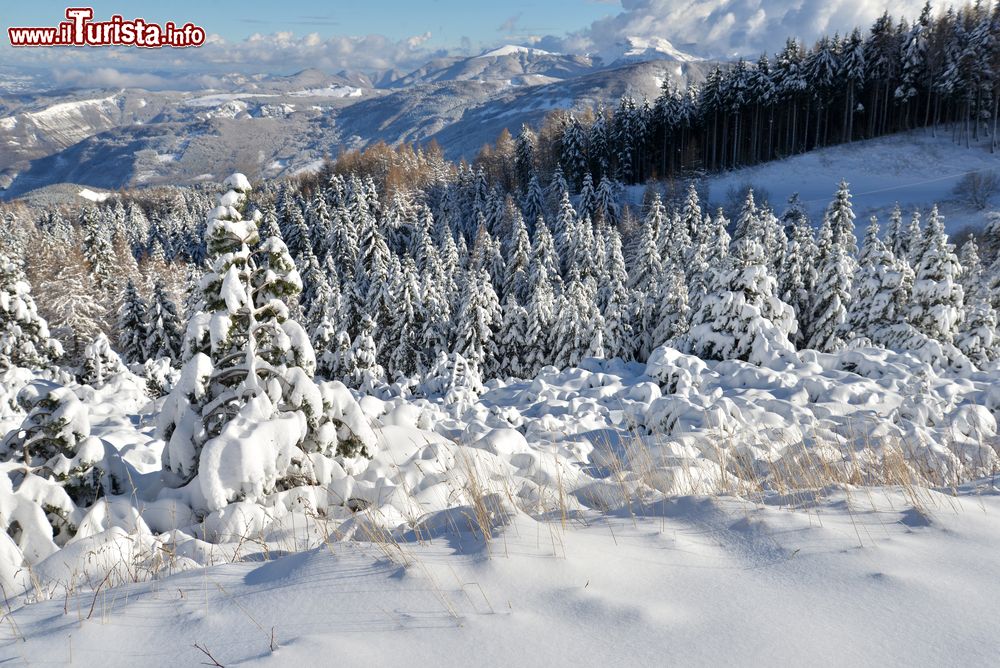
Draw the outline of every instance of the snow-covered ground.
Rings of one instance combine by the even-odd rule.
[[[863,348],[830,355],[804,352],[783,368],[762,368],[739,362],[708,363],[661,347],[647,365],[595,360],[564,371],[546,368],[532,381],[491,382],[481,396],[457,393],[450,399],[361,396],[360,405],[378,434],[378,452],[369,464],[333,474],[329,484],[274,493],[267,504],[234,503],[196,523],[183,503],[157,496],[160,442],[151,425],[159,402],[143,402],[139,385],[126,374],[99,390],[81,388],[94,434],[115,448],[138,472],[136,495],[102,500],[91,510],[73,541],[22,573],[5,575],[10,611],[0,623],[0,662],[186,666],[214,660],[221,664],[314,665],[320,656],[344,666],[433,661],[437,665],[696,665],[781,663],[814,665],[988,663],[1000,647],[994,618],[1000,551],[1000,511],[997,370],[939,372],[909,356]]]
[[[78,195],[83,198],[95,202],[102,202],[112,195],[111,193],[101,192],[97,192],[88,188],[83,188],[79,190]]]
[[[249,543],[231,563],[145,582],[55,599],[17,609],[4,620],[1,657],[13,665],[64,664],[119,666],[198,665],[210,659],[193,645],[204,647],[221,665],[435,665],[439,666],[700,665],[990,665],[1000,648],[996,630],[997,573],[1000,569],[1000,496],[969,488],[954,497],[928,492],[919,507],[897,489],[839,492],[791,506],[779,496],[758,504],[727,498],[683,497],[607,516],[585,513],[541,522],[520,513],[505,518],[489,544],[466,526],[470,508],[458,510],[422,541],[402,544],[334,540],[304,552],[292,541],[266,555]]]
[[[767,191],[771,204],[779,214],[792,194],[798,193],[814,221],[819,221],[834,193],[836,183],[845,178],[850,185],[860,235],[872,214],[885,223],[895,203],[902,203],[906,217],[915,206],[927,211],[935,202],[939,204],[949,233],[955,233],[968,226],[981,227],[985,215],[957,201],[952,191],[965,174],[982,170],[1000,172],[1000,155],[990,153],[988,141],[968,148],[963,144],[953,142],[950,129],[941,128],[935,138],[929,129],[831,147],[757,166],[735,170],[707,178],[711,202],[725,203],[728,191],[749,184]],[[993,204],[1000,204],[1000,198],[994,197]]]
[[[365,92],[359,88],[331,84],[331,85],[321,88],[313,88],[290,92],[288,95],[295,97],[331,97],[335,98],[354,97],[361,97]]]

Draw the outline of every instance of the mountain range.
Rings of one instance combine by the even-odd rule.
[[[87,89],[38,90],[19,75],[0,75],[0,197],[10,199],[52,184],[71,183],[106,189],[215,180],[237,169],[255,177],[282,177],[317,168],[325,157],[381,141],[390,143],[438,141],[448,158],[471,158],[505,128],[516,135],[523,123],[536,124],[551,110],[614,105],[623,94],[654,99],[666,77],[680,86],[702,79],[713,64],[688,55],[665,40],[625,40],[618,58],[606,64],[600,57],[558,54],[522,46],[504,46],[475,56],[436,58],[409,72],[327,73],[312,69],[289,75],[227,75],[216,88],[203,90]]]

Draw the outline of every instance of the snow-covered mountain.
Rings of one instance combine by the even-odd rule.
[[[635,36],[628,36],[618,45],[619,55],[613,61],[618,64],[656,60],[667,60],[687,63],[700,61],[704,59],[681,50],[676,47],[670,41],[663,38],[646,38]]]
[[[529,47],[514,45],[505,45],[494,49],[486,51],[475,58],[482,58],[501,57],[510,55],[521,54],[532,56],[544,56],[559,55],[543,50]]]
[[[386,87],[401,88],[425,83],[462,80],[489,81],[519,85],[530,85],[568,79],[592,72],[600,63],[589,57],[557,54],[527,47],[508,45],[468,58],[443,58],[432,60],[410,73],[388,83]]]
[[[234,75],[223,78],[217,88],[182,92],[130,89],[48,92],[0,99],[0,184],[5,199],[61,182],[108,189],[141,185],[193,183],[240,169],[254,176],[278,177],[317,167],[324,156],[384,140],[388,143],[438,141],[449,158],[470,157],[505,128],[516,134],[523,123],[538,123],[551,109],[613,105],[622,94],[653,99],[667,76],[682,86],[689,80],[700,81],[708,70],[704,62],[665,55],[664,44],[656,43],[660,51],[647,49],[607,68],[599,58],[558,54],[526,47],[505,46],[472,57],[436,59],[409,73],[383,72],[371,76],[353,72],[330,74],[312,68],[288,76]]]

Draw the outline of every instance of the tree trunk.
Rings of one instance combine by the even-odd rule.
[[[850,127],[852,122],[853,110],[853,106],[852,102],[854,85],[853,82],[848,87],[842,131],[842,142],[850,142],[852,139],[850,133]]]
[[[996,153],[998,142],[997,138],[998,122],[998,110],[1000,110],[1000,95],[994,93],[993,100],[993,121],[992,126],[991,149],[991,153]]]
[[[803,151],[807,151],[808,149],[809,126],[811,114],[811,100],[807,102],[804,116],[805,122],[803,137]],[[797,149],[795,153],[799,153]]]

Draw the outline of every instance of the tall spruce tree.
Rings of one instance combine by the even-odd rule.
[[[909,317],[913,326],[924,335],[942,343],[952,343],[964,316],[964,291],[960,282],[961,266],[944,230],[943,220],[935,206],[928,218],[920,244],[920,261],[916,268],[916,279],[913,287]]]

